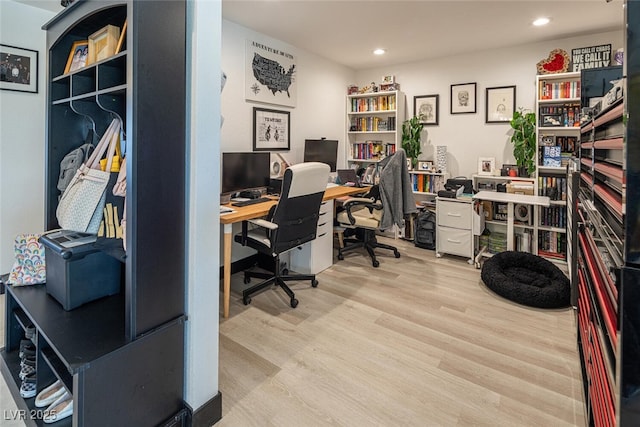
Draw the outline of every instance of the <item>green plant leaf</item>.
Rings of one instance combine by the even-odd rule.
[[[510,124],[513,130],[511,141],[513,144],[513,154],[516,159],[517,164],[519,168],[525,168],[530,175],[534,173],[536,168],[536,114],[520,107],[513,115]]]
[[[414,116],[409,119],[404,121],[402,125],[402,147],[405,151],[407,156],[411,158],[414,166],[417,164],[420,154],[422,153],[421,148],[421,133],[424,126],[421,122],[419,116]]]

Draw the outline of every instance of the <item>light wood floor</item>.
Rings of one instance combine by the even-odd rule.
[[[232,293],[231,317],[220,324],[220,389],[223,401],[223,418],[216,426],[585,426],[582,383],[576,344],[573,309],[543,310],[521,306],[499,297],[485,287],[478,271],[461,258],[450,256],[437,259],[433,251],[416,248],[409,242],[384,239],[400,248],[403,257],[379,256],[380,268],[372,268],[367,256],[357,250],[319,275],[319,287],[314,289],[306,281],[293,284],[300,305],[291,310],[282,290],[269,290],[255,297],[249,306],[244,306],[238,293]],[[242,275],[235,274],[231,289],[241,289]]]

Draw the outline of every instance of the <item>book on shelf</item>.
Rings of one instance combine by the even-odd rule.
[[[375,140],[371,140],[360,143],[356,143],[352,144],[352,158],[356,160],[380,160],[395,153],[397,147],[392,143],[384,143],[383,141]]]
[[[565,99],[570,98],[579,98],[581,93],[581,85],[579,80],[567,81],[554,82],[542,80],[539,87],[539,99],[542,100]]]
[[[396,104],[395,95],[379,95],[371,94],[373,96],[353,98],[351,100],[351,112],[366,112],[385,111],[396,110]]]
[[[546,196],[555,201],[565,201],[567,193],[566,184],[566,177],[538,176],[538,195],[542,196]]]
[[[543,146],[543,166],[548,167],[561,167],[561,151],[560,146]]]

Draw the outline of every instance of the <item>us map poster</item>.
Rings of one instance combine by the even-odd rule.
[[[246,100],[292,107],[296,107],[297,87],[295,80],[297,69],[294,56],[290,53],[254,40],[246,40],[245,96]]]

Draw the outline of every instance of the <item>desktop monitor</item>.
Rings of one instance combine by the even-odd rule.
[[[336,172],[337,162],[338,140],[328,140],[324,139],[312,140],[308,139],[305,140],[304,155],[304,162],[319,162],[327,164],[330,166],[331,172]]]
[[[236,152],[232,153],[228,152],[222,152],[222,159],[221,193],[226,194],[244,190],[265,187],[269,186],[270,174],[270,152]]]

